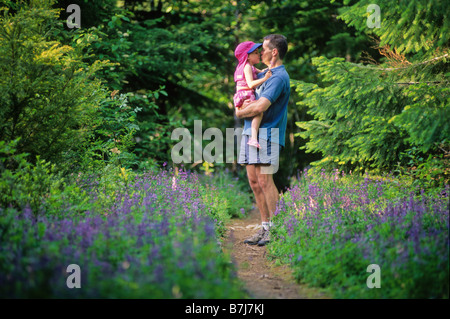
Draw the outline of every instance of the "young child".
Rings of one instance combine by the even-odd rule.
[[[256,75],[262,72],[253,65],[260,63],[260,57],[258,49],[263,43],[255,43],[251,41],[247,41],[239,44],[235,50],[235,55],[239,62],[234,74],[234,80],[236,83],[236,92],[234,96],[234,104],[236,108],[240,108],[246,100],[255,101],[254,87],[255,88],[265,82],[272,74],[269,68],[264,77],[258,80]],[[257,138],[259,127],[263,114],[261,113],[260,115],[256,116],[252,119],[251,130],[251,137],[249,140],[248,145],[260,148]]]

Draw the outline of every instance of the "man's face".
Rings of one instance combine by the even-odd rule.
[[[262,45],[261,58],[262,62],[268,66],[270,66],[270,63],[272,59],[272,53],[273,49],[270,49],[269,46],[269,40],[265,40]]]

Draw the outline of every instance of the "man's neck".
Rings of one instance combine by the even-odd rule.
[[[280,66],[283,65],[283,61],[281,60],[276,60],[272,65],[271,67],[269,62],[269,64],[268,67],[275,68]]]

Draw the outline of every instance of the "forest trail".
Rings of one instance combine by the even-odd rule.
[[[248,216],[240,219],[236,218],[232,219],[227,227],[226,237],[223,244],[224,251],[230,254],[233,262],[237,270],[237,274],[241,281],[245,283],[245,287],[251,298],[262,299],[327,299],[330,298],[316,289],[301,285],[296,283],[291,271],[288,266],[275,266],[274,263],[268,260],[266,254],[266,247],[262,247],[245,244],[242,242],[249,237],[260,227],[260,223],[259,210],[256,208],[250,212]]]

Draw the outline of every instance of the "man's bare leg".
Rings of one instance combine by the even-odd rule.
[[[267,244],[270,240],[268,229],[270,221],[276,208],[276,204],[279,196],[278,191],[274,183],[272,174],[261,174],[261,165],[247,165],[247,173],[250,185],[255,196],[256,203],[260,211],[261,221],[264,227],[256,234],[244,241],[243,243],[263,245]]]
[[[262,238],[258,241],[257,246],[264,246],[270,242],[270,232],[268,231],[271,226],[272,222],[271,220],[276,209],[276,205],[279,197],[277,188],[273,180],[273,174],[262,174],[261,166],[256,167],[256,172],[258,179],[259,185],[261,188],[265,198],[265,202],[267,206],[269,213],[269,223],[267,231],[263,234]]]
[[[275,184],[273,180],[273,174],[262,174],[260,164],[256,168],[256,174],[258,179],[258,183],[264,195],[265,201],[268,211],[268,218],[271,220],[276,209],[276,205],[279,198],[278,191]]]
[[[260,167],[256,165],[247,165],[247,174],[250,186],[255,196],[256,204],[260,212],[261,220],[263,222],[268,222],[270,217],[269,209],[266,202],[266,197],[259,183],[258,170],[260,170]]]
[[[254,194],[255,198],[256,204],[260,212],[261,220],[262,223],[267,223],[268,225],[269,219],[269,211],[266,202],[265,196],[262,189],[259,184],[256,167],[255,165],[246,165],[247,174],[250,186]],[[258,244],[265,234],[266,230],[262,227],[259,231],[250,237],[245,240],[244,243],[254,245]]]

